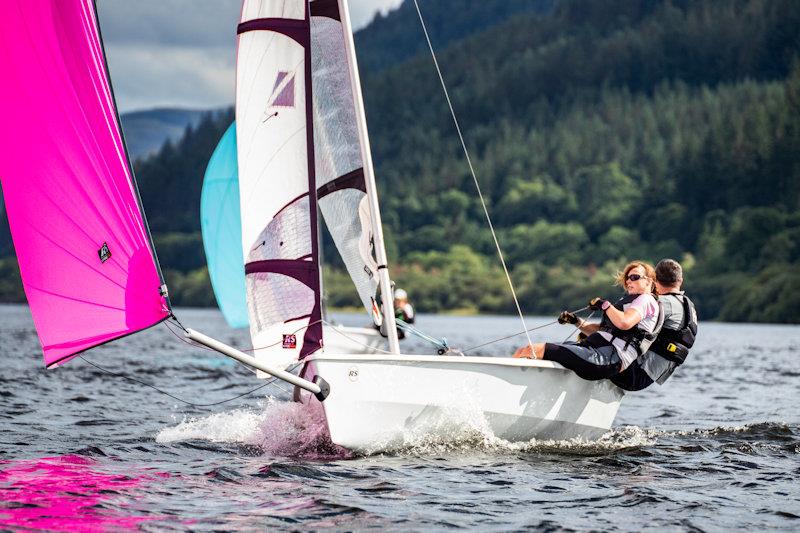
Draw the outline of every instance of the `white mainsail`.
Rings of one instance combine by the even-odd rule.
[[[310,79],[310,24],[306,0],[245,0],[238,32],[236,113],[242,234],[250,328],[256,359],[281,368],[319,349],[322,343],[317,232],[317,213],[314,172],[312,109]]]

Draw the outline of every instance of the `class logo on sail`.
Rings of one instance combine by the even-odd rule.
[[[276,77],[273,89],[268,100],[268,109],[278,107],[293,108],[295,100],[295,72],[278,71]]]
[[[283,334],[282,347],[284,349],[296,349],[297,345],[296,334]]]

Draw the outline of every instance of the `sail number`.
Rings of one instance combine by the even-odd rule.
[[[354,366],[349,369],[348,373],[348,377],[351,382],[354,382],[358,380],[359,372],[358,368]]]

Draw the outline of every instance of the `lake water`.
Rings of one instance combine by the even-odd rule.
[[[507,531],[525,528],[632,531],[650,527],[676,530],[777,529],[800,531],[800,326],[703,323],[691,358],[664,386],[626,395],[612,431],[596,443],[566,442],[507,443],[475,431],[456,441],[427,442],[390,454],[355,457],[330,452],[319,417],[288,401],[288,388],[272,385],[235,400],[206,408],[189,406],[144,385],[103,372],[85,361],[145,382],[196,405],[221,402],[260,386],[251,373],[236,363],[186,344],[163,325],[97,349],[59,369],[45,371],[29,312],[25,306],[0,306],[0,528],[50,531],[335,529],[441,530],[455,528]],[[461,349],[522,330],[514,317],[445,317],[420,315],[417,326]],[[239,347],[249,347],[247,332],[229,330],[216,310],[178,310],[183,323]],[[505,355],[524,342],[520,337],[484,347],[478,354]],[[533,340],[563,340],[571,330],[562,325],[537,330]],[[403,348],[410,352],[431,352],[420,341],[408,340]],[[359,315],[336,315],[345,324],[362,325]],[[551,318],[531,318],[528,327],[549,322]]]

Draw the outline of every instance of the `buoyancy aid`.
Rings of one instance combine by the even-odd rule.
[[[664,322],[664,314],[660,301],[658,304],[658,315],[655,327],[652,332],[648,331],[641,327],[641,322],[627,330],[623,330],[616,327],[606,314],[603,315],[599,330],[610,334],[613,338],[617,338],[625,341],[625,347],[633,346],[639,356],[645,353],[651,346],[661,330]],[[636,294],[626,295],[613,304],[615,308],[624,312],[624,306],[632,302],[640,295]]]
[[[657,337],[650,347],[651,351],[668,360],[680,365],[684,363],[689,351],[694,344],[698,328],[696,311],[694,305],[688,297],[680,293],[667,293],[682,300],[683,310],[683,321],[678,329],[667,328],[663,327]]]

